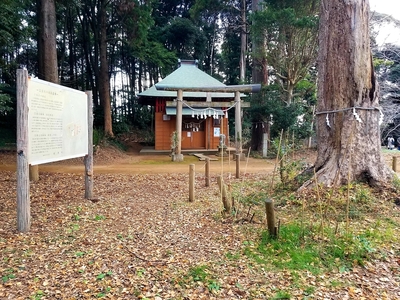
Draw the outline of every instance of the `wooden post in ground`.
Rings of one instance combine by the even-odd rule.
[[[189,202],[193,202],[195,197],[195,192],[194,188],[195,184],[195,166],[194,164],[190,164],[189,167]]]
[[[269,199],[268,199],[266,200],[265,201],[265,205],[267,221],[267,225],[269,233],[272,237],[276,237],[277,235],[277,229],[275,223],[274,209],[274,205],[273,200]]]
[[[34,182],[34,181],[38,181],[39,179],[39,166],[37,165],[29,165],[29,176],[30,180]]]
[[[17,72],[17,230],[20,232],[28,232],[30,229],[30,223],[31,219],[30,212],[30,192],[28,148],[28,75],[27,70],[18,69]]]
[[[88,112],[88,154],[84,157],[85,171],[85,199],[93,199],[93,108],[92,91],[86,91],[87,96]]]
[[[392,168],[394,172],[397,172],[397,157],[395,156],[393,156],[392,164]]]
[[[224,212],[227,216],[228,215],[231,213],[232,205],[231,199],[228,198],[227,188],[225,184],[221,175],[220,174],[217,178],[217,181],[221,195],[224,208]]]
[[[205,186],[208,187],[210,186],[210,158],[207,157],[205,160],[206,164],[205,165]]]
[[[236,178],[240,178],[240,162],[241,154],[237,154],[235,155],[236,159]]]

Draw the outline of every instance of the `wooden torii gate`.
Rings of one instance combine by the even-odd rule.
[[[177,92],[176,121],[177,144],[175,156],[175,161],[183,161],[183,154],[181,153],[182,131],[182,115],[183,93],[184,91],[189,92],[210,92],[235,93],[235,136],[236,154],[242,155],[242,133],[241,110],[241,103],[240,94],[241,92],[250,93],[254,93],[259,92],[261,88],[261,84],[237,85],[226,86],[218,87],[187,87],[165,84],[155,84],[156,90],[173,91]]]

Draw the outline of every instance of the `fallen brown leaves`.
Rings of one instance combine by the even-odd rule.
[[[274,272],[266,270],[243,254],[244,241],[259,239],[258,230],[263,224],[242,224],[220,219],[221,206],[215,177],[211,187],[205,189],[203,176],[199,175],[196,181],[196,202],[188,203],[188,174],[142,175],[96,175],[94,194],[97,201],[84,200],[84,180],[82,176],[70,174],[42,174],[39,182],[31,184],[31,200],[32,230],[26,234],[16,233],[16,172],[0,171],[0,270],[2,278],[0,282],[0,299],[92,299],[97,298],[126,299],[271,299],[280,291],[289,291],[293,299],[308,299],[304,287],[313,287],[312,299],[400,299],[399,274],[399,250],[387,253],[386,259],[371,262],[362,267],[356,266],[352,271],[323,273],[317,276],[304,271],[295,276],[289,271]],[[195,280],[193,273],[196,268],[204,271],[203,280]],[[247,180],[261,180],[255,175],[248,175]],[[228,259],[228,255],[236,255],[235,259]]]

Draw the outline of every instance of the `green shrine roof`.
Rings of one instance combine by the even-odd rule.
[[[182,60],[179,67],[174,71],[163,79],[158,84],[172,85],[182,87],[225,87],[226,85],[204,72],[197,68],[197,61],[186,60]],[[207,98],[207,94],[213,98],[234,98],[234,93],[226,93],[212,92],[208,93],[204,92],[187,92],[183,91],[183,98]],[[177,98],[177,91],[165,91],[157,90],[153,84],[153,86],[137,95],[140,97],[166,97]]]

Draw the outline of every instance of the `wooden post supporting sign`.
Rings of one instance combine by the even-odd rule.
[[[30,193],[28,147],[28,75],[27,70],[18,69],[17,72],[17,230],[20,232],[28,232],[30,229],[31,220],[30,211]]]
[[[84,157],[85,171],[85,199],[93,199],[93,110],[93,106],[92,91],[87,91],[88,113],[88,154]]]

